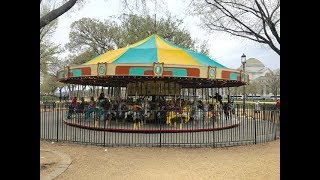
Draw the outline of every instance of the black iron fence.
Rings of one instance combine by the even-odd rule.
[[[107,111],[97,109],[89,110],[86,108],[82,110],[73,109],[69,109],[69,105],[64,103],[57,103],[53,104],[40,104],[40,136],[41,140],[68,142],[106,146],[171,146],[194,147],[219,147],[241,145],[262,143],[274,140],[280,137],[280,110],[262,107],[257,111],[254,106],[247,106],[243,113],[243,106],[239,105],[229,111],[225,111],[219,108],[214,110],[200,109],[188,109],[183,111],[153,110],[146,111],[142,110],[130,111],[107,110]]]

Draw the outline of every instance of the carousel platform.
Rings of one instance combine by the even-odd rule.
[[[215,121],[210,120],[208,121],[204,120],[183,122],[183,120],[178,122],[164,123],[152,122],[144,121],[128,122],[121,120],[102,120],[78,118],[65,119],[64,123],[68,125],[80,128],[103,131],[117,132],[132,133],[178,133],[195,132],[210,131],[214,131],[233,128],[239,126],[240,122],[239,117],[231,117],[226,119],[223,115],[219,117],[217,117]]]

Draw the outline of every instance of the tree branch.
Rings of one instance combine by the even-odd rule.
[[[267,8],[265,4],[265,2],[266,1],[262,0],[261,3],[263,6],[265,10],[268,17],[270,17],[270,15]]]
[[[250,32],[246,31],[237,31],[229,28],[223,27],[225,26],[220,26],[213,24],[210,25],[218,28],[213,28],[208,25],[207,26],[208,28],[212,30],[226,32],[231,34],[237,36],[249,39],[257,42],[266,44],[267,43],[263,40],[260,40]],[[247,36],[243,34],[248,34],[253,36],[254,37]],[[255,37],[256,39],[252,38]]]
[[[214,0],[217,4],[221,6],[222,7],[218,7],[216,6],[212,3],[209,3],[212,5],[216,7],[223,13],[227,16],[234,20],[243,26],[247,29],[254,35],[258,38],[259,38],[267,42],[268,42],[268,40],[264,38],[264,37],[259,34],[258,34],[255,32],[245,24],[233,15],[232,13],[216,0]],[[225,11],[228,13],[223,12]],[[207,0],[205,1],[208,2]]]
[[[236,28],[241,29],[245,29],[245,31],[238,31],[228,28],[222,24],[221,25],[218,30],[220,31],[224,31],[233,35],[242,37],[262,43],[268,44],[274,51],[280,55],[280,50],[276,47],[274,45],[266,29],[266,23],[270,29],[272,33],[280,44],[280,38],[275,28],[275,25],[271,20],[266,14],[257,0],[255,0],[255,4],[256,4],[260,12],[256,14],[252,12],[258,12],[257,10],[253,11],[245,10],[246,6],[244,5],[240,5],[239,3],[235,3],[228,1],[222,1],[214,0],[215,3],[212,3],[207,0],[205,0],[207,4],[211,5],[216,8],[224,15],[231,20],[234,21],[233,26]],[[260,35],[261,30],[257,32],[252,29],[246,24],[233,14],[227,7],[229,7],[247,12],[249,11],[249,12],[253,14],[257,17],[262,20],[264,33],[266,37]],[[252,37],[244,35],[243,33],[245,33],[256,37],[256,39],[253,39]],[[261,14],[261,18],[259,15],[257,14]],[[213,25],[213,26],[218,27],[218,26]],[[239,24],[238,28],[237,24]]]
[[[275,23],[273,23],[270,17],[266,15],[261,6],[258,2],[259,1],[255,0],[256,4],[258,8],[261,12],[263,17],[266,17],[261,19],[263,20],[263,21],[268,24],[268,26],[271,31],[271,32],[275,37],[279,44],[280,44],[280,39],[279,35],[276,30],[275,25]],[[269,37],[266,31],[265,32],[265,33],[267,37],[271,42],[272,43],[267,43],[270,44],[268,45],[273,44]]]
[[[248,12],[254,15],[259,18],[262,18],[258,15],[259,13],[259,11],[255,10],[255,9],[239,3],[227,1],[227,2],[224,3],[227,4],[231,4],[231,8],[232,6],[233,8],[232,4],[233,5],[239,6],[237,8],[246,12]]]
[[[54,10],[53,10],[47,14],[40,18],[40,29],[47,25],[48,24],[52,21],[60,16],[66,12],[73,7],[78,0],[70,0],[58,8]],[[41,4],[41,1],[40,2]]]
[[[270,18],[272,18],[277,9],[280,8],[280,1],[278,0],[277,5],[271,13]]]

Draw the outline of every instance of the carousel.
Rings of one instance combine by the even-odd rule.
[[[97,130],[124,132],[135,132],[146,133],[169,132],[209,131],[230,128],[240,125],[237,116],[224,112],[217,89],[229,87],[238,87],[248,84],[249,76],[241,71],[228,68],[205,55],[176,45],[157,35],[152,35],[145,39],[123,48],[108,51],[81,65],[67,66],[57,72],[57,80],[63,83],[89,87],[90,86],[100,88],[99,94],[93,94],[89,96],[97,103],[93,110],[88,110],[88,105],[80,112],[74,109],[69,110],[64,121],[67,125]],[[98,102],[102,97],[108,105],[101,107]]]

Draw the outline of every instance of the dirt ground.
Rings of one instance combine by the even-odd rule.
[[[195,180],[193,179],[202,180],[223,180],[280,180],[280,140],[277,140],[263,144],[220,148],[176,148],[118,147],[113,147],[107,148],[90,145],[86,145],[59,143],[55,143],[40,141],[40,149],[44,149],[61,152],[70,156],[72,162],[68,169],[58,176],[55,180],[74,179],[78,180],[85,179],[92,179],[97,180],[104,179],[149,180]],[[41,166],[40,175],[43,176],[47,173],[50,173],[50,168],[54,168],[55,164],[59,159],[52,156],[51,160],[47,158],[48,167]],[[44,159],[41,151],[40,156],[40,161]],[[47,154],[49,158],[53,154]]]
[[[60,157],[53,153],[49,151],[41,150],[40,153],[40,177],[51,173],[60,161]]]

